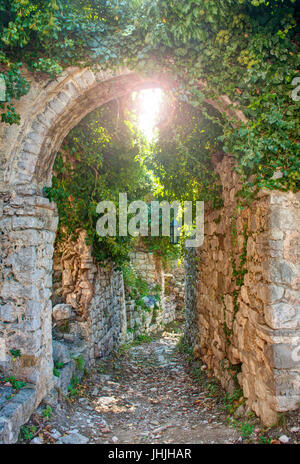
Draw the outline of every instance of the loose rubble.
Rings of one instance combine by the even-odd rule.
[[[242,413],[242,408],[237,408],[239,413],[230,426],[228,416],[217,397],[209,395],[203,384],[197,382],[191,374],[191,366],[196,362],[188,360],[188,356],[179,352],[176,346],[179,339],[179,333],[164,332],[161,338],[122,350],[115,356],[99,362],[78,388],[78,396],[62,399],[49,418],[45,419],[40,434],[29,443],[42,443],[75,444],[95,443],[102,444],[170,444],[174,443],[191,444],[213,444],[222,443],[229,444],[250,442],[259,443],[295,443],[295,440],[275,431],[265,435],[259,419],[247,419]],[[247,438],[241,431],[249,421],[251,427]],[[201,365],[200,370],[205,377],[210,374]],[[28,424],[38,423],[36,413]]]

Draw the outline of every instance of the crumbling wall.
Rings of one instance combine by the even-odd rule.
[[[56,244],[54,256],[53,271],[53,292],[52,296],[53,312],[54,361],[59,362],[57,355],[59,344],[64,343],[66,351],[82,357],[89,365],[94,364],[96,358],[103,357],[119,347],[121,343],[131,341],[141,333],[156,333],[176,318],[176,309],[178,294],[170,295],[165,295],[164,274],[161,262],[158,258],[144,250],[135,250],[130,254],[131,264],[135,269],[138,275],[147,281],[149,286],[149,297],[144,297],[142,305],[125,293],[122,273],[115,270],[113,264],[108,262],[101,266],[97,265],[91,253],[91,247],[86,244],[86,232],[78,229],[76,240],[72,237]],[[159,294],[159,299],[154,298]]]
[[[144,329],[146,331],[154,332],[159,330],[165,325],[181,317],[184,304],[184,274],[183,267],[178,267],[176,261],[170,265],[170,270],[166,274],[161,258],[150,252],[141,246],[137,246],[137,248],[130,253],[130,263],[140,277],[148,283],[149,287],[149,293],[153,292],[155,288],[159,288],[160,294],[160,304],[158,310],[154,312],[151,325],[149,325],[150,316],[146,317]],[[127,311],[131,314],[128,318],[130,327],[133,323],[133,317],[136,306],[133,301],[127,301]],[[138,324],[140,317],[138,314]],[[145,317],[142,317],[143,322]]]
[[[145,248],[138,247],[130,253],[130,264],[136,271],[141,278],[146,281],[149,285],[153,287],[157,285],[163,288],[164,283],[163,280],[163,268],[161,260],[156,256],[152,253],[148,252]]]
[[[197,263],[195,276],[194,260],[190,260],[186,274],[194,277],[196,296],[196,302],[193,296],[193,289],[188,287],[187,317],[193,319],[188,327],[193,328],[195,318],[198,330],[195,354],[199,356],[227,390],[232,391],[238,384],[242,386],[248,405],[269,425],[276,421],[277,411],[295,409],[300,398],[300,378],[299,361],[293,360],[292,352],[300,341],[300,327],[299,284],[296,277],[298,272],[296,250],[299,243],[299,197],[275,192],[261,192],[258,199],[235,215],[236,194],[240,187],[239,179],[233,168],[233,159],[227,156],[215,167],[222,181],[224,206],[220,211],[205,211],[205,236],[203,246],[196,250]],[[192,341],[196,335],[187,329]]]
[[[57,244],[54,258],[53,299],[55,304],[53,308],[54,338],[76,346],[81,345],[85,352],[85,357],[89,364],[93,364],[96,358],[101,357],[117,349],[124,338],[126,333],[126,320],[124,286],[122,273],[114,269],[113,263],[105,263],[101,266],[97,265],[91,254],[91,247],[86,244],[86,234],[85,230],[79,230],[76,241],[72,238]]]

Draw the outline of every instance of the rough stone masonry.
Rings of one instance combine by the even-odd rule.
[[[300,399],[299,362],[293,354],[299,344],[300,317],[299,300],[299,195],[275,192],[261,192],[260,199],[249,209],[242,210],[237,219],[236,241],[232,240],[231,222],[238,180],[232,169],[232,160],[227,156],[216,168],[220,173],[223,189],[224,207],[221,213],[206,211],[206,239],[202,248],[197,251],[197,279],[193,289],[191,277],[187,294],[187,305],[192,300],[194,307],[188,310],[198,324],[189,329],[197,340],[195,351],[222,381],[225,387],[233,389],[230,372],[236,365],[236,376],[251,406],[267,425],[274,420],[277,412],[295,408]],[[39,403],[53,385],[51,304],[53,244],[57,225],[56,207],[43,197],[43,188],[51,183],[52,167],[57,151],[68,132],[89,112],[114,98],[120,98],[136,86],[140,89],[144,82],[137,74],[122,70],[115,73],[105,72],[94,73],[89,69],[67,68],[60,77],[52,81],[38,80],[28,74],[31,84],[30,92],[14,105],[21,116],[21,124],[10,126],[2,124],[0,130],[0,212],[1,242],[0,335],[5,341],[6,357],[0,363],[5,372],[34,384],[36,389],[35,404]],[[247,270],[243,285],[237,289],[232,263],[238,266],[242,254],[246,260],[242,268]],[[21,349],[22,357],[13,363],[10,351]],[[219,109],[229,100],[223,95],[217,103],[209,102]],[[245,234],[248,242],[245,250]]]
[[[299,354],[300,338],[299,263],[300,195],[262,191],[250,209],[245,207],[234,221],[235,195],[240,187],[238,176],[233,170],[233,159],[228,156],[215,165],[222,181],[224,206],[221,211],[205,211],[205,237],[203,246],[187,256],[186,310],[188,315],[186,330],[187,337],[194,344],[196,356],[201,357],[208,367],[221,382],[224,388],[231,392],[240,385],[248,404],[268,426],[276,421],[277,412],[297,409],[300,398],[300,358]],[[242,286],[237,280],[244,274]]]
[[[76,238],[72,237],[61,242],[56,243],[54,255],[52,300],[53,336],[56,345],[64,343],[67,351],[81,353],[88,366],[94,365],[96,359],[104,356],[119,348],[120,344],[131,340],[141,333],[154,333],[176,318],[176,303],[165,298],[164,291],[164,274],[160,260],[156,259],[145,250],[133,251],[130,256],[131,262],[138,275],[146,280],[151,294],[151,288],[158,284],[160,285],[160,302],[156,305],[150,303],[144,310],[133,300],[125,292],[122,272],[115,269],[113,263],[107,261],[100,264],[93,258],[91,246],[86,244],[86,230],[78,229]],[[144,272],[147,271],[147,279]]]

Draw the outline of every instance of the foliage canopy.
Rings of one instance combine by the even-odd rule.
[[[0,62],[7,86],[7,102],[1,104],[3,122],[18,123],[19,117],[10,101],[28,92],[28,85],[21,72],[22,64],[36,71],[46,73],[51,77],[60,73],[63,67],[70,65],[113,67],[122,64],[144,73],[168,73],[176,78],[180,84],[176,91],[178,97],[203,110],[203,100],[225,94],[243,111],[248,123],[230,121],[225,117],[220,138],[225,152],[233,153],[237,160],[237,168],[244,181],[244,196],[248,197],[255,188],[265,188],[297,191],[300,179],[298,102],[291,98],[292,80],[297,74],[299,59],[297,39],[297,0],[187,0],[183,2],[175,0],[135,0],[131,1],[113,0],[74,0],[67,2],[60,0],[0,0],[1,20]],[[199,80],[206,81],[206,88],[199,88]]]

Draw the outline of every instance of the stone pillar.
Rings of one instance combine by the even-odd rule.
[[[43,398],[52,385],[53,373],[51,323],[51,304],[50,300],[52,283],[52,266],[53,246],[58,219],[55,205],[51,203],[47,199],[37,195],[34,189],[29,187],[22,189],[21,186],[18,190],[2,195],[1,200],[0,220],[1,228],[0,241],[1,245],[0,284],[0,336],[5,343],[5,356],[1,357],[0,364],[6,375],[12,375],[19,379],[35,384],[37,389],[37,404]],[[12,356],[11,350],[19,351],[20,356]]]
[[[275,387],[275,396],[273,400],[273,406],[276,411],[285,411],[297,409],[300,399],[300,194],[274,192],[270,193],[270,241],[269,286],[268,305],[265,306],[265,318],[267,325],[272,329],[272,348],[267,351],[266,355],[270,362],[274,371]]]

